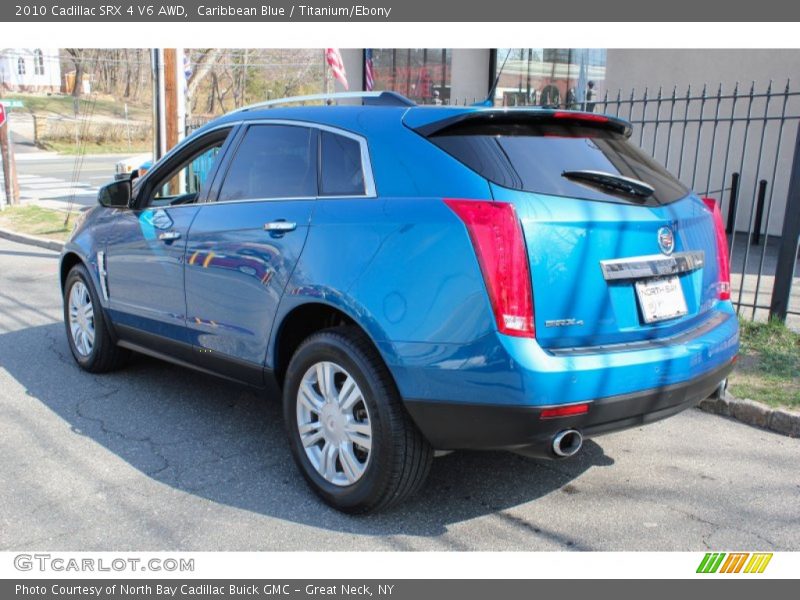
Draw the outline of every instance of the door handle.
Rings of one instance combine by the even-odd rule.
[[[159,234],[158,239],[167,243],[169,243],[178,239],[181,237],[181,233],[176,231],[167,231]]]
[[[276,234],[280,234],[289,232],[294,231],[297,227],[297,223],[283,220],[278,220],[270,222],[264,224],[264,230]]]

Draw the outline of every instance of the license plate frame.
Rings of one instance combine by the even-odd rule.
[[[638,302],[644,322],[648,324],[655,323],[680,317],[689,313],[680,279],[677,275],[666,277],[648,278],[635,281],[635,288]]]

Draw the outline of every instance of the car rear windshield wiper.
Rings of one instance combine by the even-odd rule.
[[[648,184],[639,180],[607,172],[588,170],[568,170],[561,173],[566,178],[580,181],[606,188],[640,198],[647,198],[651,196],[655,193],[655,189]]]

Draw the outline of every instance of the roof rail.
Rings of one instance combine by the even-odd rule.
[[[265,101],[243,107],[233,112],[241,112],[290,104],[312,102],[324,102],[332,104],[340,100],[361,99],[363,105],[402,106],[415,106],[414,102],[402,95],[391,91],[365,91],[363,92],[351,92],[297,96]]]

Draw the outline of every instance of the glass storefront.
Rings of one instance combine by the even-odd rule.
[[[494,98],[495,106],[549,106],[575,109],[594,110],[595,103],[601,100],[605,91],[606,65],[607,51],[603,49],[500,48],[496,50],[495,73],[497,80]],[[365,90],[394,90],[421,104],[471,104],[476,98],[453,97],[451,80],[453,50],[449,49],[367,49],[365,53]],[[491,81],[487,72],[485,81]]]
[[[495,75],[498,79],[494,99],[497,106],[547,106],[594,111],[596,101],[601,100],[605,91],[606,49],[501,48],[497,50]]]
[[[451,49],[371,49],[373,90],[394,90],[421,104],[449,103],[451,86]]]

